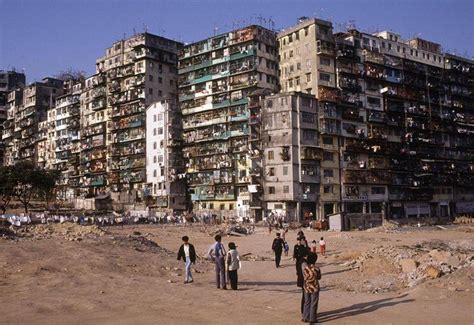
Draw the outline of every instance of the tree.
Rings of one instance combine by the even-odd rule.
[[[34,185],[38,193],[39,197],[45,201],[46,205],[46,209],[49,209],[49,203],[55,196],[56,185],[60,178],[60,171],[56,170],[40,170],[35,174],[37,175],[34,180]]]
[[[0,187],[1,209],[1,213],[5,213],[6,209],[8,206],[11,200],[14,195],[14,188],[15,184],[12,173],[13,173],[13,168],[10,166],[2,166],[0,169]]]
[[[74,68],[70,67],[68,69],[60,71],[59,73],[55,75],[55,78],[59,79],[64,81],[72,79],[73,80],[84,80],[86,75],[86,72],[82,70],[72,69]]]
[[[28,211],[28,206],[33,196],[35,190],[34,186],[37,181],[37,179],[41,177],[35,167],[34,164],[28,161],[24,161],[18,163],[12,167],[12,174],[14,185],[14,195],[23,205],[26,214]]]

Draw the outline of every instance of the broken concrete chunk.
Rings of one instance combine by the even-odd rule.
[[[442,271],[435,267],[431,265],[425,269],[425,273],[430,277],[433,279],[438,278],[442,276]]]
[[[401,267],[403,272],[407,273],[416,271],[418,264],[414,259],[400,259],[399,263]]]

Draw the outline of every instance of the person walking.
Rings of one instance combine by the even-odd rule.
[[[316,255],[317,251],[317,245],[316,240],[313,240],[310,245],[310,251],[311,253],[315,253]]]
[[[185,264],[185,279],[184,283],[192,283],[193,281],[192,273],[191,272],[191,268],[192,264],[194,264],[196,260],[196,256],[195,249],[193,245],[189,243],[189,237],[187,236],[183,236],[182,239],[183,243],[179,249],[177,259],[179,260],[183,260]]]
[[[276,233],[276,237],[273,242],[272,245],[272,250],[274,251],[275,257],[275,263],[277,268],[281,267],[280,266],[281,257],[285,244],[285,242],[280,237],[280,233]]]
[[[219,235],[214,236],[216,243],[210,248],[209,254],[215,263],[216,281],[217,288],[220,289],[221,287],[225,290],[227,289],[226,285],[225,266],[225,260],[226,252],[224,246],[221,242],[221,236]]]
[[[308,252],[307,248],[302,243],[302,239],[303,238],[299,237],[297,239],[297,243],[294,247],[293,254],[293,260],[296,261],[295,267],[296,265],[297,285],[298,287],[303,289],[304,284],[304,280],[302,268],[302,265],[305,261],[305,257],[307,256]],[[301,313],[303,316],[304,298],[304,292],[302,289],[301,309]]]
[[[235,243],[231,242],[228,245],[229,250],[227,254],[227,259],[226,263],[228,270],[228,274],[230,283],[232,290],[237,290],[238,288],[238,275],[237,271],[239,270],[241,266],[239,253],[237,252]]]
[[[317,254],[311,253],[307,256],[303,271],[304,275],[304,298],[303,321],[311,323],[317,323],[317,312],[319,300],[319,293],[320,289],[319,285],[319,281],[321,278],[321,272],[319,268],[315,266],[317,259]]]
[[[324,256],[325,256],[326,246],[326,245],[325,241],[323,237],[322,236],[319,242],[320,250],[321,255]]]

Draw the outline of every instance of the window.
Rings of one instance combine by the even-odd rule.
[[[305,123],[315,123],[316,119],[316,115],[311,113],[306,112],[302,112],[302,121]]]
[[[149,88],[149,93],[150,95],[153,94],[153,89],[151,88]]]
[[[268,156],[268,160],[273,160],[274,158],[274,152],[272,151],[268,151],[267,156]]]
[[[380,102],[380,98],[370,97],[368,95],[367,100],[367,101],[370,107],[371,106],[380,107],[381,103]]]
[[[323,160],[326,161],[334,161],[334,154],[330,152],[325,152],[327,151],[323,152]]]
[[[155,127],[153,130],[153,135],[156,136],[157,134],[157,130]]]
[[[385,187],[372,187],[371,190],[372,195],[381,195],[385,194]]]
[[[158,134],[161,135],[163,134],[163,128],[161,127],[159,128],[158,129]]]
[[[268,170],[268,176],[275,176],[275,169],[274,167],[270,167]]]
[[[293,79],[289,79],[288,82],[288,87],[291,88],[293,87]]]
[[[323,192],[327,194],[332,193],[333,193],[333,186],[328,185],[323,187]]]
[[[154,142],[153,145],[153,149],[157,149],[157,142]]]
[[[157,170],[155,170],[157,169],[153,170],[153,177],[157,177]]]
[[[163,155],[159,155],[158,158],[158,162],[161,163],[163,162]]]
[[[154,156],[153,159],[153,163],[157,163],[157,156]]]
[[[157,116],[157,120],[160,121],[164,120],[163,119],[163,114],[161,113],[160,112]]]
[[[323,65],[330,66],[331,60],[328,58],[324,57],[320,57],[320,64]]]
[[[303,129],[303,139],[306,140],[314,141],[316,138],[316,131],[312,130]]]
[[[153,75],[149,75],[149,81],[152,82],[153,80]]]
[[[391,50],[392,48],[392,44],[390,43],[388,43],[388,49]]]
[[[161,167],[160,170],[160,174],[161,176],[165,176],[165,171],[164,167]]]
[[[283,193],[289,193],[289,186],[288,185],[284,185],[283,188]]]
[[[329,74],[325,73],[320,73],[320,80],[329,82],[330,80],[331,79]]]
[[[306,82],[311,82],[311,73],[307,73],[306,76]]]
[[[297,68],[295,69],[300,70],[301,70],[301,64],[299,61],[296,66]]]
[[[275,194],[275,187],[274,186],[270,186],[269,188],[268,186],[268,193],[271,194]]]
[[[323,174],[325,178],[333,177],[334,175],[334,173],[332,169],[324,169]]]
[[[283,169],[283,175],[288,175],[288,166],[284,166]]]
[[[162,83],[163,82],[163,78],[161,77],[159,77],[158,80],[159,83]]]
[[[333,145],[333,138],[329,137],[323,137],[322,141],[323,143],[324,144],[329,145]]]
[[[220,210],[225,210],[225,204],[220,204]]]

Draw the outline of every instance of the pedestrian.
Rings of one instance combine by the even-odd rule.
[[[216,241],[209,251],[209,254],[215,263],[216,281],[217,288],[220,289],[221,287],[225,290],[227,289],[226,285],[225,266],[225,260],[226,252],[224,246],[221,242],[221,236],[216,234],[215,241]]]
[[[271,221],[268,226],[269,235],[271,235],[272,230],[272,226]]]
[[[323,237],[322,236],[319,242],[320,250],[321,255],[324,256],[325,256],[326,246],[326,245],[325,241]]]
[[[192,264],[194,264],[196,260],[196,256],[195,249],[193,245],[189,243],[189,237],[187,236],[183,236],[182,239],[183,243],[179,249],[177,259],[179,260],[183,259],[185,263],[185,278],[184,283],[192,283],[193,281],[192,273],[191,272],[191,268]]]
[[[237,271],[241,268],[240,256],[236,249],[237,246],[232,242],[228,243],[229,250],[227,254],[227,259],[226,263],[228,270],[228,274],[230,283],[232,290],[237,290],[238,288],[238,275]]]
[[[317,252],[317,244],[316,240],[313,240],[310,245],[310,252],[316,254]]]
[[[284,243],[283,239],[280,238],[280,233],[276,233],[276,237],[273,242],[272,245],[272,250],[274,251],[275,257],[275,263],[277,268],[281,267],[280,266],[281,257],[284,247]]]
[[[317,323],[317,313],[319,298],[319,293],[320,289],[319,285],[319,281],[321,278],[321,272],[319,268],[315,266],[317,259],[317,255],[312,253],[307,256],[303,271],[304,275],[304,300],[303,321],[311,323]]]
[[[302,269],[302,265],[305,261],[305,257],[306,257],[308,252],[306,247],[302,244],[302,239],[303,238],[299,237],[297,239],[297,243],[294,247],[293,256],[293,260],[296,261],[295,267],[296,265],[297,285],[298,287],[303,289],[304,283],[304,279]],[[302,289],[301,309],[301,313],[303,316],[304,298],[304,292]]]

